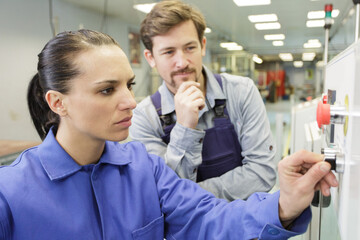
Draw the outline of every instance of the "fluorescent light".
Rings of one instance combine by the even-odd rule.
[[[320,42],[319,39],[310,39],[309,38],[308,43],[319,43]]]
[[[243,48],[240,44],[239,46],[236,42],[224,42],[220,43],[220,46],[224,48],[225,48],[230,51],[239,50],[243,50]]]
[[[309,53],[303,53],[302,56],[302,60],[305,61],[313,61],[314,57],[315,59],[316,53],[312,52],[307,52]]]
[[[239,45],[235,42],[224,42],[220,43],[220,45],[222,48],[226,48],[235,46]]]
[[[249,15],[248,17],[249,21],[253,23],[264,22],[273,22],[278,21],[278,18],[276,14],[264,14],[260,15]]]
[[[320,19],[325,18],[325,11],[310,11],[309,13],[308,11],[307,18],[310,19]],[[338,9],[334,9],[331,14],[332,17],[335,18],[339,15],[340,11]]]
[[[231,46],[227,47],[227,50],[232,51],[243,50],[243,47],[239,45],[235,46]]]
[[[284,42],[282,41],[274,41],[272,42],[273,46],[283,46],[284,44]]]
[[[271,4],[271,0],[233,0],[236,5],[240,7],[247,6],[263,5],[267,5]]]
[[[151,3],[147,4],[137,4],[133,6],[134,8],[135,9],[142,12],[147,13],[149,13],[152,9],[156,3]]]
[[[325,17],[325,12],[323,11],[310,11],[309,13],[308,11],[307,18],[310,19],[320,19]]]
[[[259,56],[255,54],[255,56],[254,54],[252,60],[256,63],[260,64],[264,61],[259,57],[257,57]]]
[[[316,67],[320,68],[324,67],[324,62],[323,61],[319,61],[316,63]]]
[[[205,32],[206,33],[211,33],[212,31],[210,28],[206,27]]]
[[[279,56],[281,59],[281,60],[286,61],[293,61],[293,57],[291,53],[280,53]]]
[[[318,40],[320,39],[309,39],[308,42],[304,43],[303,47],[306,48],[320,48],[322,45],[320,41]]]
[[[355,11],[353,7],[349,12],[348,15],[351,16],[355,13]]]
[[[257,23],[255,24],[255,28],[258,30],[265,30],[276,29],[280,29],[281,27],[280,23],[276,22],[272,23]]]
[[[294,67],[299,68],[303,67],[303,61],[294,61],[293,63]]]
[[[264,39],[267,40],[283,40],[285,39],[285,35],[283,34],[267,34],[269,35],[264,35]]]
[[[310,28],[313,27],[324,27],[325,23],[325,20],[309,20],[306,22],[306,26]]]

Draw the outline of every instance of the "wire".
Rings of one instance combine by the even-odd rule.
[[[49,0],[49,17],[50,25],[52,32],[53,36],[57,35],[56,34],[55,29],[53,22],[53,11],[52,0]]]
[[[104,0],[103,15],[102,21],[101,23],[100,32],[103,32],[103,30],[107,17],[107,10],[108,0]]]

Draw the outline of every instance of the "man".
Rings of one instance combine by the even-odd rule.
[[[205,189],[211,192],[216,196],[231,201],[235,199],[245,199],[255,191],[269,191],[274,185],[276,178],[276,163],[274,159],[275,149],[265,108],[258,90],[251,79],[225,74],[215,75],[201,63],[206,51],[205,20],[201,13],[188,5],[178,1],[165,1],[157,3],[141,24],[141,36],[146,49],[143,54],[152,68],[156,67],[159,74],[163,78],[163,83],[156,94],[143,100],[134,111],[133,124],[130,130],[130,137],[134,140],[138,140],[144,143],[148,151],[163,157],[168,165],[181,177],[196,181]]]

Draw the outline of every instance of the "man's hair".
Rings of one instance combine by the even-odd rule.
[[[161,35],[167,33],[170,29],[179,24],[190,20],[194,23],[198,36],[201,45],[206,25],[204,17],[200,11],[189,5],[177,0],[167,0],[157,3],[151,11],[144,19],[141,24],[141,30],[140,30],[142,42],[148,50],[152,51],[153,46],[152,39],[154,36]]]

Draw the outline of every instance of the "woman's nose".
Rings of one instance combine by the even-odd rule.
[[[135,99],[134,96],[133,92],[127,89],[122,95],[121,97],[120,95],[121,100],[119,104],[119,108],[122,109],[129,109],[133,110],[136,106],[137,104]]]

